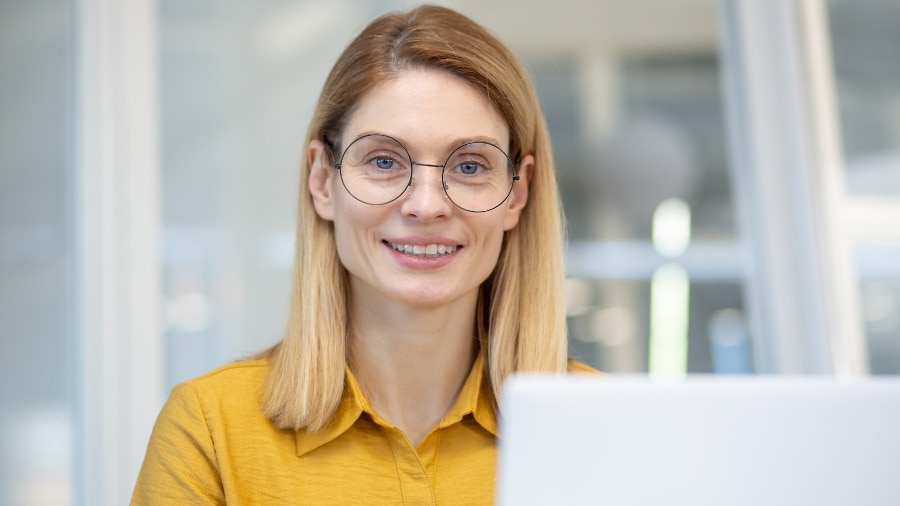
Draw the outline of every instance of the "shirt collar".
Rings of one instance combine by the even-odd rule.
[[[497,424],[495,412],[488,384],[483,380],[484,374],[484,363],[481,353],[478,353],[475,361],[455,403],[440,421],[437,427],[442,429],[460,421],[468,414],[472,414],[475,420],[486,430],[496,436],[497,432]]]
[[[356,422],[364,411],[378,421],[383,420],[372,408],[350,370],[346,366],[344,388],[338,409],[328,424],[316,432],[296,431],[297,456],[301,456],[333,440],[345,432]],[[496,416],[488,385],[483,381],[484,371],[484,363],[480,352],[479,353],[455,402],[438,424],[439,430],[460,422],[467,414],[472,414],[477,423],[496,437],[497,431]]]

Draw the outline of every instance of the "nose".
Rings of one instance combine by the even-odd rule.
[[[413,173],[411,183],[403,200],[401,209],[405,216],[415,217],[424,220],[430,220],[449,215],[453,205],[447,197],[443,187],[442,174],[443,166],[430,164],[414,163]]]

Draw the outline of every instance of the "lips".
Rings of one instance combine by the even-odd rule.
[[[421,257],[438,257],[455,252],[458,245],[451,245],[435,243],[425,245],[415,244],[417,245],[388,242],[391,247],[397,251],[409,255]]]

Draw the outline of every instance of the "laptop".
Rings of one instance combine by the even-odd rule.
[[[499,505],[577,505],[806,506],[900,506],[900,379],[841,380],[819,377],[690,377],[680,380],[656,380],[643,377],[545,377],[515,376],[504,387],[504,414],[500,426],[497,496]]]

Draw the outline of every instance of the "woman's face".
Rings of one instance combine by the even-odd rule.
[[[396,201],[381,205],[369,205],[354,199],[342,185],[338,171],[329,165],[330,157],[322,142],[312,141],[309,153],[311,169],[309,187],[319,216],[333,222],[339,258],[349,273],[352,293],[357,304],[387,299],[415,306],[430,307],[476,298],[478,287],[494,269],[500,252],[504,232],[515,226],[528,197],[528,183],[534,160],[530,155],[522,158],[519,168],[520,180],[515,182],[510,197],[495,209],[482,213],[469,212],[455,206],[443,191],[440,167],[413,165],[413,184]],[[509,144],[509,128],[482,93],[449,72],[417,69],[403,72],[400,76],[373,89],[350,117],[340,143],[343,148],[362,135],[376,133],[391,136],[406,146],[413,161],[425,164],[442,165],[452,150],[471,138],[486,140],[506,149]]]

